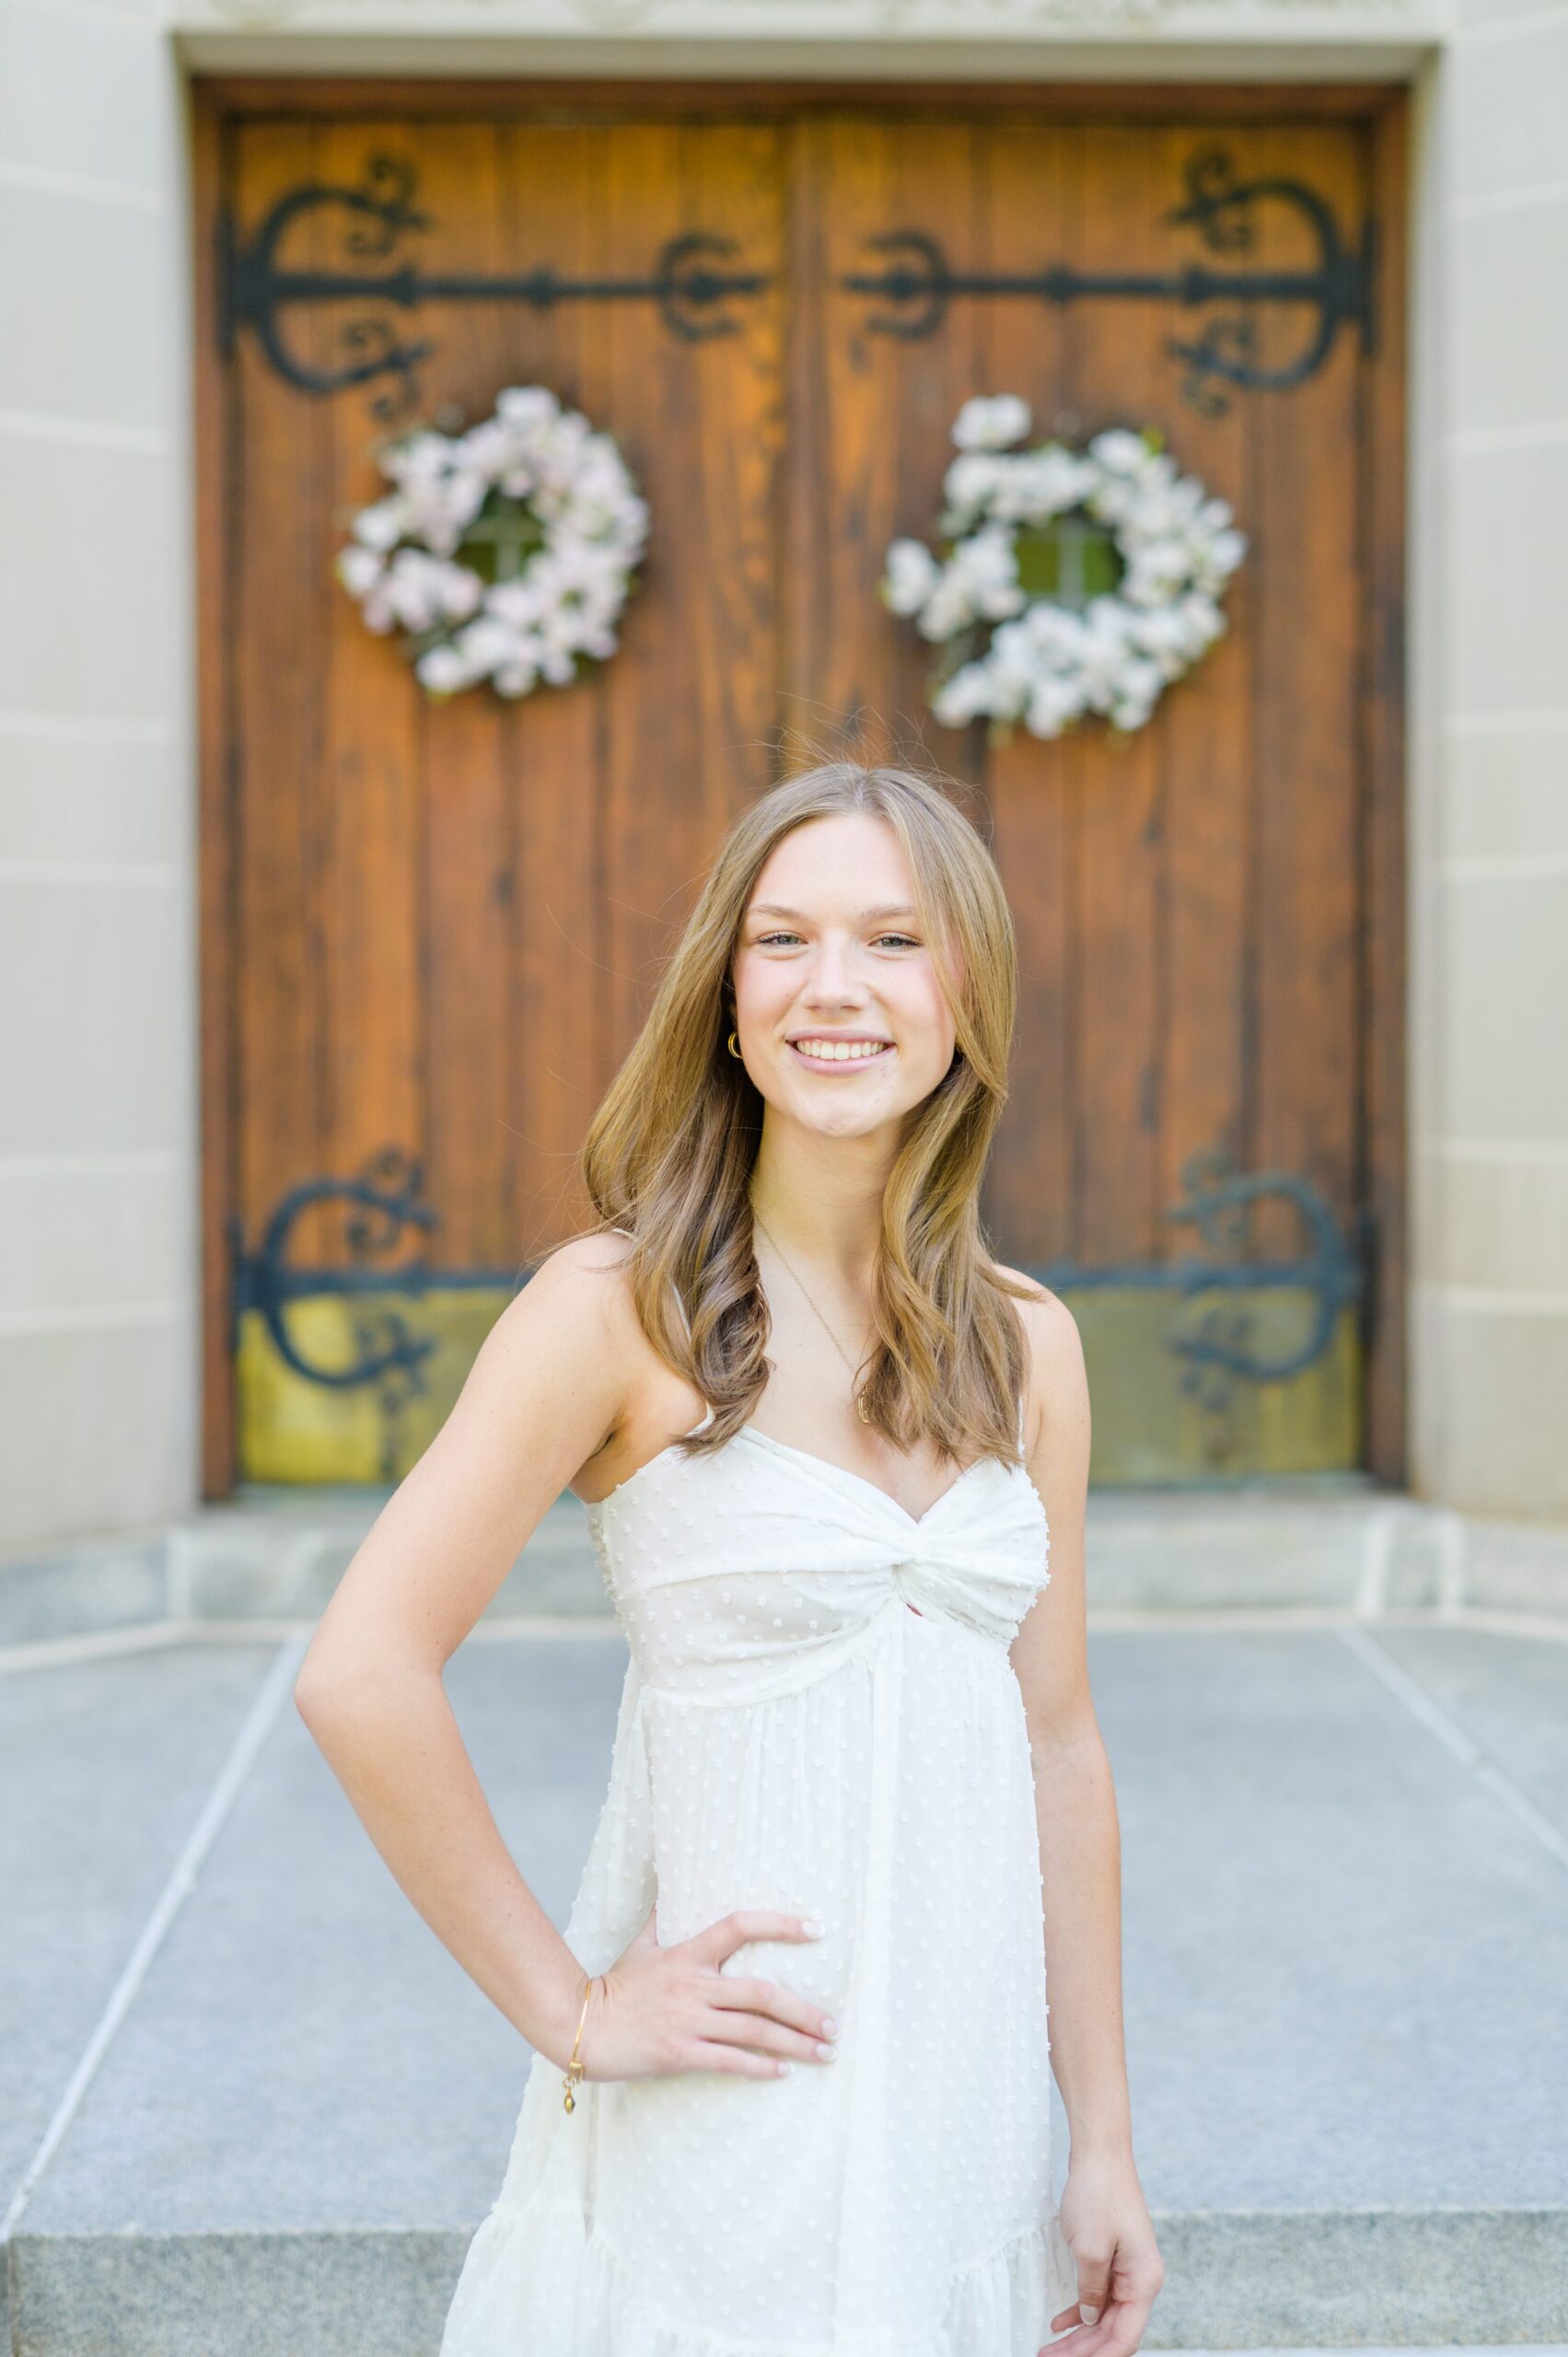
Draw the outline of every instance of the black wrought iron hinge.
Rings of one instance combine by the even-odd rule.
[[[1224,387],[1278,390],[1303,383],[1318,370],[1343,325],[1355,327],[1366,350],[1373,334],[1374,225],[1369,217],[1353,247],[1323,196],[1300,180],[1272,175],[1240,182],[1225,152],[1209,147],[1195,154],[1184,167],[1185,201],[1163,216],[1170,225],[1193,226],[1213,253],[1245,252],[1255,245],[1260,209],[1272,203],[1307,225],[1315,256],[1308,267],[1219,269],[1191,261],[1167,271],[1086,271],[1059,261],[1025,272],[997,273],[955,268],[938,238],[921,228],[894,229],[867,242],[888,259],[879,269],[847,273],[839,281],[843,291],[880,297],[886,308],[867,314],[870,331],[911,340],[928,338],[944,325],[951,303],[959,296],[1025,297],[1061,307],[1089,299],[1158,300],[1198,311],[1217,304],[1231,307],[1205,322],[1195,338],[1168,340],[1166,350],[1186,364],[1183,396],[1206,413],[1220,413],[1227,406]],[[1257,314],[1262,306],[1304,308],[1309,328],[1285,357],[1269,363],[1261,357]]]
[[[408,313],[427,305],[480,302],[518,303],[543,311],[578,300],[653,302],[671,334],[694,343],[737,331],[732,299],[759,293],[771,283],[765,273],[727,266],[737,246],[726,237],[695,229],[667,241],[645,273],[606,277],[573,276],[544,262],[512,275],[422,271],[412,261],[394,259],[404,238],[430,226],[430,217],[416,208],[417,171],[406,159],[378,155],[369,160],[359,187],[310,182],[287,192],[274,203],[250,238],[242,238],[227,206],[218,217],[218,338],[226,354],[242,331],[250,330],[275,372],[300,391],[324,397],[387,376],[394,384],[371,403],[376,413],[390,421],[412,408],[418,398],[418,369],[436,349],[430,340],[407,340],[387,314]],[[285,317],[297,308],[348,306],[353,313],[337,331],[343,359],[322,366],[303,359],[289,342]],[[351,267],[296,267],[281,258],[285,237],[311,215],[339,216]]]

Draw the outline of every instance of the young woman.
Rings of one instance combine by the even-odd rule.
[[[1112,1783],[1086,1678],[1083,1550],[1089,1413],[1077,1329],[1055,1296],[986,1256],[977,1194],[1005,1092],[1016,993],[1013,929],[994,868],[974,827],[938,786],[900,771],[832,764],[768,791],[733,826],[583,1155],[597,1227],[552,1253],[490,1333],[448,1422],[382,1513],[321,1621],[298,1680],[298,1706],[395,1876],[451,1952],[535,2050],[504,2188],[470,2247],[446,2326],[446,2357],[1033,2357],[1050,2333],[1075,2357],[1130,2357],[1163,2277],[1132,2150],[1121,2015],[1119,1832]],[[503,1845],[445,1698],[441,1672],[563,1486],[577,1490],[630,1648],[608,1796],[564,1937],[548,1921]],[[1053,2060],[1072,2138],[1060,2214],[1051,2189],[1049,2073]]]

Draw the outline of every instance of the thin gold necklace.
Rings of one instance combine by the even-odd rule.
[[[754,1223],[760,1227],[821,1325],[851,1374],[852,1385],[858,1379],[858,1369],[844,1352],[832,1329],[819,1309],[785,1255],[753,1206]],[[864,1396],[855,1390],[854,1396],[858,1417],[864,1422],[871,1422]]]

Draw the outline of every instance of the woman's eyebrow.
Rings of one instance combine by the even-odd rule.
[[[861,911],[858,920],[863,923],[897,917],[911,917],[918,912],[909,904],[887,904]],[[780,904],[760,903],[754,905],[749,913],[754,916],[775,916],[804,923],[801,912]]]

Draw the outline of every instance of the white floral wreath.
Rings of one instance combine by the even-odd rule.
[[[504,697],[526,696],[541,681],[563,686],[575,677],[581,658],[605,659],[617,647],[615,630],[646,541],[648,511],[613,440],[541,386],[503,389],[494,415],[459,435],[421,428],[380,451],[377,463],[394,490],[354,517],[352,542],[336,558],[336,575],[360,604],[366,627],[382,633],[403,628],[420,683],[434,696],[446,696],[488,679]]]
[[[932,680],[932,709],[942,723],[959,727],[984,714],[999,735],[1018,720],[1037,737],[1053,738],[1088,712],[1104,714],[1117,731],[1129,732],[1144,725],[1166,685],[1180,677],[1226,628],[1217,599],[1247,551],[1229,505],[1179,472],[1153,431],[1106,430],[1078,453],[1057,440],[1014,450],[1030,431],[1031,411],[1021,398],[1005,394],[966,401],[952,429],[960,454],[946,471],[941,559],[917,539],[892,542],[879,592],[888,605],[946,650]],[[1033,592],[1019,565],[1020,549],[1031,567],[1046,528],[1075,515],[1098,528],[1101,556],[1121,566],[1114,587],[1074,602]]]

